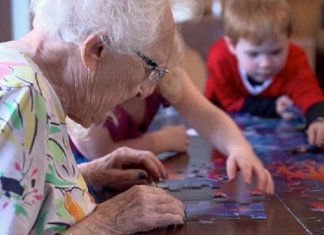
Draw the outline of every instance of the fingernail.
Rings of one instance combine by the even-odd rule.
[[[142,180],[147,179],[147,174],[144,172],[139,172],[138,175],[138,179]]]
[[[154,182],[158,183],[160,180],[160,179],[156,177],[155,179],[154,177]]]

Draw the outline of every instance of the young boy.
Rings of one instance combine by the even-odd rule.
[[[324,95],[308,64],[305,53],[298,47],[289,41],[292,29],[289,5],[285,0],[227,0],[224,11],[225,37],[215,43],[211,48],[207,59],[208,75],[205,94],[208,99],[225,110],[231,112],[247,112],[253,114],[273,117],[279,116],[285,119],[293,118],[292,113],[288,111],[296,107],[306,116],[307,132],[309,143],[324,146]]]

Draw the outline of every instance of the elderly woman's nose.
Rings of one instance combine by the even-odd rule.
[[[151,95],[154,92],[156,85],[150,84],[147,84],[140,86],[139,93],[138,91],[137,97],[144,99]]]

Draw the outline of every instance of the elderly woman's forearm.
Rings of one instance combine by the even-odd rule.
[[[90,234],[103,235],[117,235],[118,233],[113,232],[106,228],[103,228],[103,226],[97,223],[95,216],[96,211],[92,211],[94,212],[87,217],[75,224],[60,234],[63,235],[86,235]]]

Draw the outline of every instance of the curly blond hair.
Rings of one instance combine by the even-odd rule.
[[[260,44],[266,39],[279,33],[284,33],[290,36],[292,32],[292,24],[290,7],[286,0],[225,0],[224,15],[225,33],[231,40],[235,46],[240,38],[248,39],[250,41],[256,44]]]

